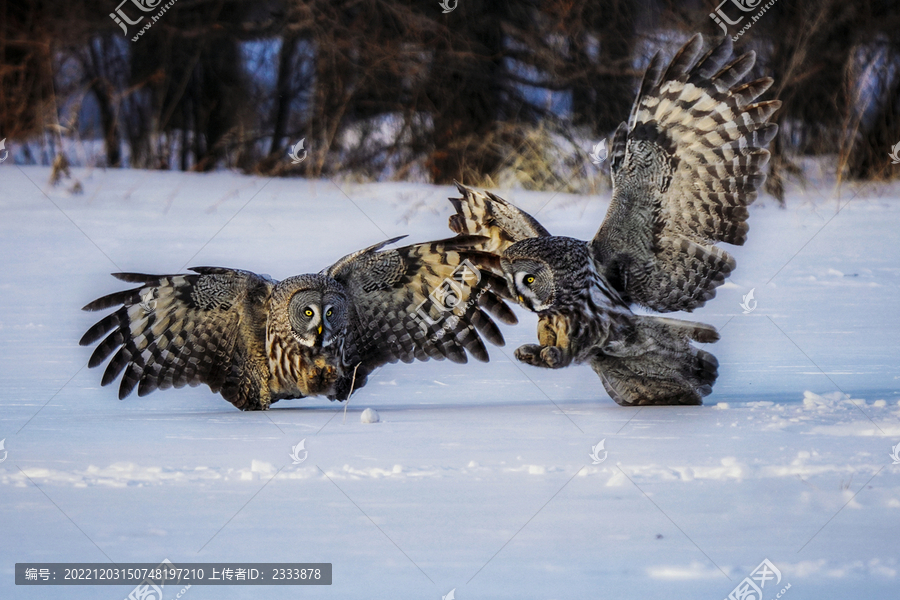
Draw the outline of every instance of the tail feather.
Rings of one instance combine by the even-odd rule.
[[[706,343],[718,341],[719,337],[715,328],[701,323],[657,317],[637,316],[633,329],[627,338],[611,342],[592,359],[591,365],[614,401],[623,406],[666,405],[702,405],[702,398],[710,394],[717,377],[718,362],[712,354],[692,346],[691,341]]]

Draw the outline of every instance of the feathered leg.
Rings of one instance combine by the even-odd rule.
[[[665,318],[636,315],[634,325],[626,338],[610,341],[591,359],[591,366],[600,377],[606,390],[617,403],[624,406],[655,405],[702,405],[702,398],[710,394],[717,375],[718,362],[712,354],[694,347],[690,341],[705,343],[718,341],[719,337],[715,328],[704,324]]]

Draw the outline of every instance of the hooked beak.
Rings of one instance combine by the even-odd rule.
[[[520,293],[517,297],[520,304],[524,306],[525,305],[524,298]]]
[[[318,327],[317,331],[318,335],[321,335],[323,331],[323,326],[320,324]]]

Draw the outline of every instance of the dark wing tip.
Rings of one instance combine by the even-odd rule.
[[[384,241],[379,248],[382,247],[392,244],[407,237],[408,237],[408,233],[403,235],[397,236]]]
[[[202,275],[215,274],[225,274],[232,273],[236,270],[229,268],[218,267],[204,266],[198,266],[196,267],[191,267],[187,270],[189,270]],[[159,278],[162,276],[156,276]]]
[[[79,341],[79,346],[86,346],[91,345],[112,329],[115,324],[113,321],[111,324],[109,317],[106,317],[89,328],[83,335]],[[115,315],[110,315],[111,317]]]
[[[139,293],[142,288],[137,288],[113,293],[97,299],[82,307],[82,310],[93,312],[94,311],[103,310],[117,306],[131,304],[135,302],[139,297]]]
[[[100,299],[92,301],[81,308],[81,310],[91,312],[104,309],[98,303]]]
[[[117,272],[110,274],[115,278],[126,282],[135,283],[147,283],[156,281],[160,279],[161,275],[155,275],[138,273],[128,272]]]
[[[482,244],[490,240],[487,236],[479,235],[469,234],[461,233],[455,237],[444,239],[431,243],[442,246],[444,250],[459,250],[476,249]]]

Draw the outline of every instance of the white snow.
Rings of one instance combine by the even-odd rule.
[[[381,420],[378,412],[371,408],[367,408],[361,412],[360,419],[361,423],[371,424],[372,423],[377,423]]]
[[[410,234],[409,242],[449,237],[450,187],[395,183],[373,185],[171,172],[72,169],[85,191],[78,195],[48,186],[49,168],[0,165],[0,254],[4,263],[0,280],[0,433],[7,459],[0,463],[0,598],[125,598],[132,586],[41,588],[13,585],[15,562],[180,562],[229,561],[334,563],[331,587],[190,587],[183,598],[440,598],[455,588],[456,599],[589,598],[723,599],[766,557],[780,569],[783,581],[765,587],[766,600],[791,583],[783,598],[897,598],[900,521],[900,465],[892,465],[892,447],[900,443],[900,318],[899,185],[846,185],[838,198],[827,179],[791,191],[785,211],[765,197],[751,207],[749,243],[733,250],[739,268],[709,305],[686,317],[718,326],[722,340],[709,348],[720,360],[720,378],[704,407],[623,408],[613,404],[588,366],[546,372],[510,361],[514,348],[535,338],[535,316],[519,311],[521,325],[503,328],[507,347],[490,349],[492,363],[388,365],[373,375],[346,407],[323,398],[278,402],[269,413],[241,413],[203,386],[117,400],[115,386],[100,388],[101,370],[85,368],[91,349],[76,345],[83,332],[103,315],[78,310],[92,299],[123,288],[110,271],[173,273],[198,265],[239,267],[279,278],[320,270],[345,254],[395,235]],[[601,222],[610,197],[496,190],[538,217],[552,233],[589,239]],[[751,288],[758,306],[746,315],[739,304]],[[589,455],[602,439],[607,459],[595,465]],[[364,425],[364,407],[381,415],[378,427]]]

